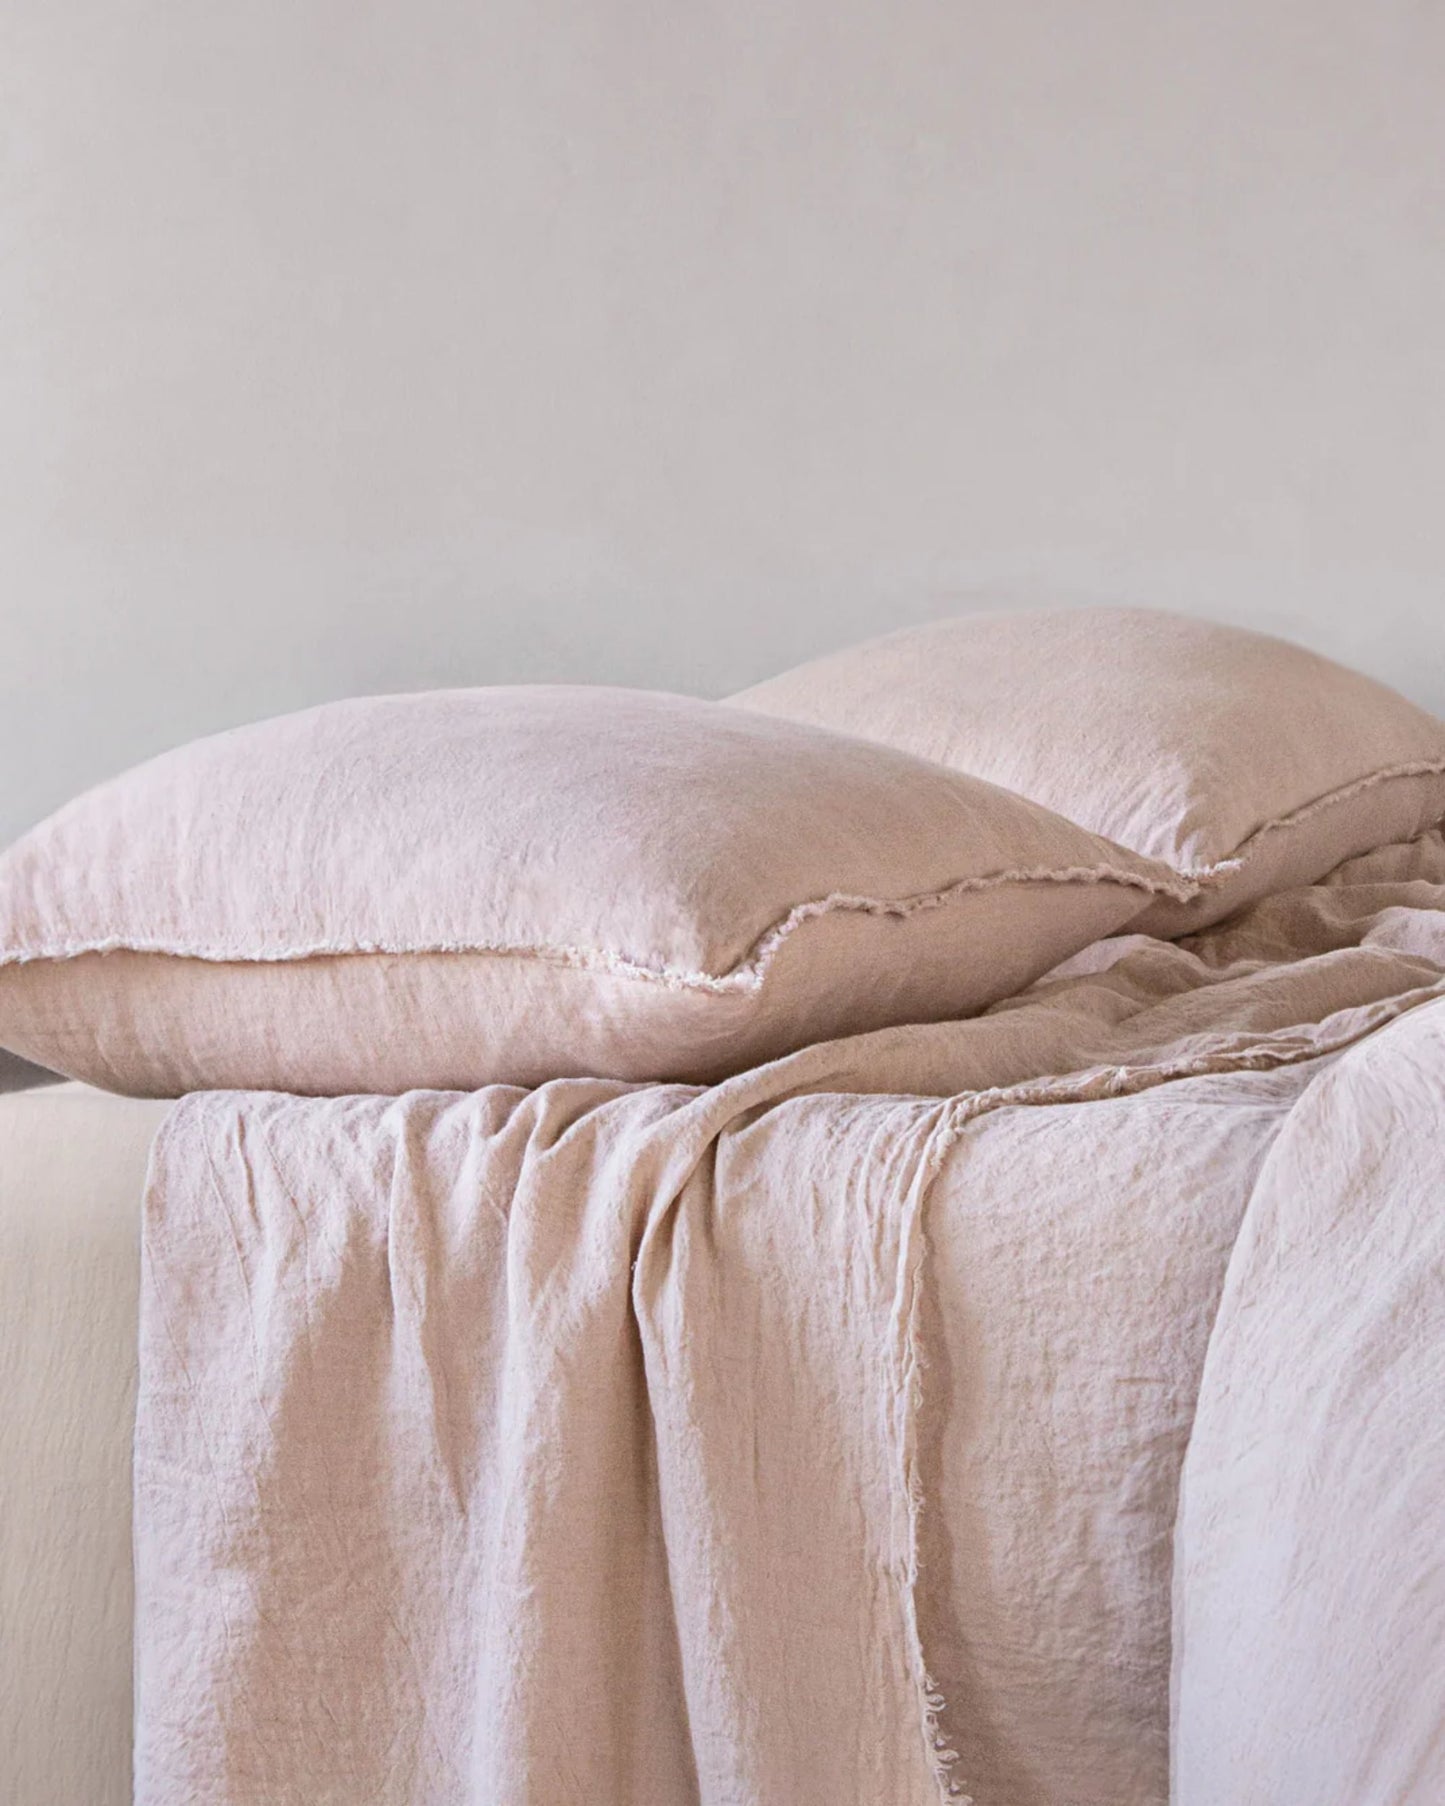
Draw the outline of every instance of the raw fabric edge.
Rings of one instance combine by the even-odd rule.
[[[217,964],[272,965],[324,959],[378,956],[413,957],[467,955],[521,958],[660,984],[666,987],[722,994],[759,992],[770,966],[785,943],[806,921],[843,911],[901,919],[948,904],[965,895],[1016,884],[1112,884],[1185,903],[1197,895],[1201,885],[1191,879],[1100,865],[1057,868],[1017,868],[986,876],[970,876],[933,891],[895,900],[836,893],[799,904],[762,934],[741,962],[721,974],[650,964],[613,951],[552,944],[443,942],[412,946],[383,942],[309,943],[262,953],[226,946],[190,947],[120,935],[85,941],[64,941],[31,949],[0,949],[0,967],[62,962],[86,956],[123,952]]]
[[[1229,854],[1218,860],[1200,866],[1168,867],[1184,879],[1208,891],[1245,868],[1258,849],[1257,843],[1272,834],[1297,827],[1315,816],[1382,784],[1403,778],[1445,775],[1445,758],[1405,762],[1376,770],[1324,794],[1282,816],[1267,821],[1248,835]]]

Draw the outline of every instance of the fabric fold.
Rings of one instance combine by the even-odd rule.
[[[931,1804],[937,1797],[903,1611],[907,1517],[900,1521],[894,1343],[899,1221],[893,1204],[918,1170],[941,1106],[896,1100],[800,1100],[760,1123],[746,1113],[718,1132],[709,1095],[563,1081],[535,1092],[328,1101],[209,1093],[182,1102],[158,1139],[149,1187],[142,1362],[147,1381],[137,1428],[138,1801],[652,1802],[865,1799]]]

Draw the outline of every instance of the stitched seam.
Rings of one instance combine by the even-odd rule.
[[[1181,877],[1206,889],[1216,886],[1242,869],[1258,849],[1256,844],[1266,836],[1298,826],[1314,817],[1378,785],[1401,778],[1445,774],[1445,758],[1406,762],[1379,769],[1325,794],[1283,816],[1269,820],[1245,837],[1230,854],[1217,861],[1194,867],[1172,867]]]
[[[124,951],[217,963],[278,964],[325,958],[475,954],[529,959],[688,990],[718,994],[758,992],[781,947],[808,920],[843,911],[901,918],[948,904],[968,895],[1012,884],[1113,884],[1186,903],[1200,888],[1188,879],[1171,879],[1104,865],[1053,869],[1013,869],[986,877],[969,877],[932,892],[891,900],[837,893],[800,904],[765,931],[740,963],[720,974],[653,965],[613,951],[548,944],[446,942],[406,946],[382,942],[340,944],[314,943],[262,953],[217,947],[189,948],[133,937],[115,936],[93,941],[60,942],[36,949],[0,949],[0,967]]]

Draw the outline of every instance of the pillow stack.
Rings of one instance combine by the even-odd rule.
[[[1253,634],[1140,610],[972,616],[916,629],[805,666],[720,704],[649,692],[537,686],[347,701],[215,737],[163,756],[69,805],[0,857],[0,1044],[46,1067],[122,1092],[163,1096],[218,1087],[319,1094],[534,1084],[572,1075],[709,1083],[822,1039],[977,1012],[1121,927],[1167,936],[1199,929],[1270,891],[1315,881],[1348,857],[1416,834],[1445,816],[1445,726],[1381,686],[1290,645]]]
[[[173,752],[73,802],[0,858],[0,1042],[48,1067],[118,1091],[161,1096],[208,1088],[280,1089],[317,1095],[535,1083],[572,1074],[708,1082],[824,1038],[979,1011],[1163,897],[1186,898],[1191,887],[1163,868],[988,782],[859,738],[683,697],[602,689],[532,687],[449,692],[348,701],[230,733]]]

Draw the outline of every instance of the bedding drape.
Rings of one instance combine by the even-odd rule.
[[[567,1080],[536,1089],[331,1100],[217,1092],[183,1100],[157,1139],[145,1210],[137,1464],[137,1802],[407,1802],[409,1806],[866,1802],[904,1806],[972,1796],[980,1806],[1161,1806],[1169,1791],[1172,1561],[1177,1490],[1195,1415],[1229,1361],[1219,1300],[1275,1150],[1359,1045],[1402,1016],[1437,1021],[1445,960],[1445,846],[1437,833],[1369,857],[1181,945],[1120,936],[989,1015],[818,1046],[710,1090]]]
[[[1348,1053],[1311,1089],[1271,1148],[1238,1241],[1206,1369],[1182,1486],[1177,1536],[1175,1797],[1179,1806],[1264,1806],[1298,1799],[1333,1806],[1376,1800],[1413,1806],[1445,1797],[1445,1126],[1445,1003],[1413,1013]]]

